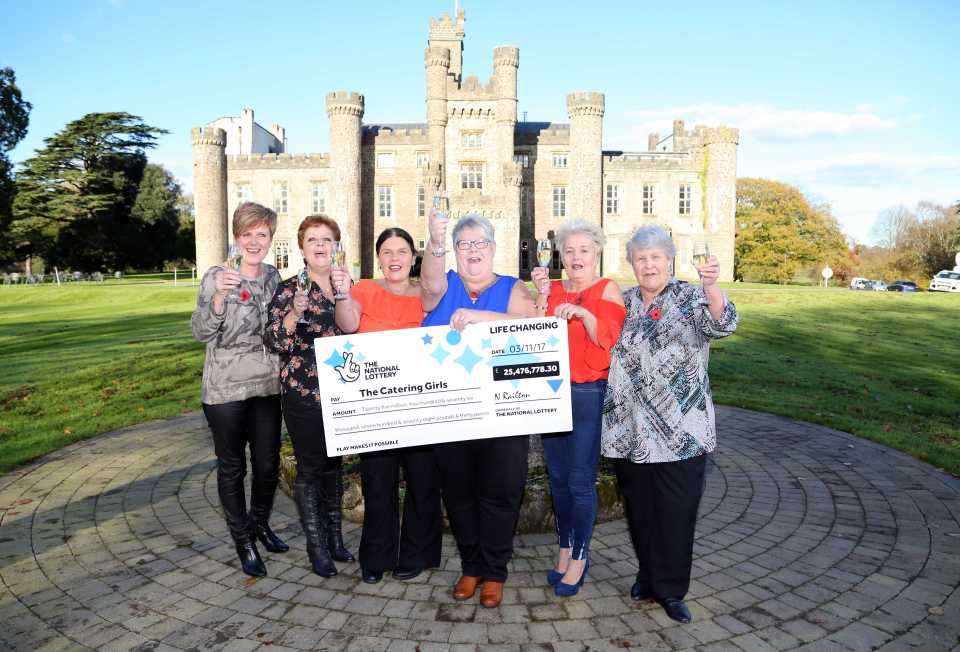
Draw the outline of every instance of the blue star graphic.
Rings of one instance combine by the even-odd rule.
[[[425,334],[422,338],[423,344],[427,345],[431,344],[433,339],[431,335],[429,334]]]
[[[344,345],[344,347],[343,348],[347,351],[351,351],[354,346],[351,342],[347,341]]]
[[[434,351],[434,352],[430,354],[438,363],[442,365],[444,361],[450,354],[449,352],[445,350],[442,346],[438,345]]]
[[[324,362],[327,366],[333,367],[342,366],[344,363],[344,359],[341,354],[337,350],[333,350],[328,358]]]
[[[559,342],[559,341],[554,335],[550,335],[552,336],[546,341],[553,347],[555,347]]]
[[[361,353],[359,353],[355,356],[355,360],[358,362],[362,362],[366,360],[366,356]]]
[[[462,354],[454,361],[464,367],[471,374],[475,365],[483,359],[473,352],[469,346],[467,346]]]
[[[481,343],[483,348],[486,349],[491,349],[492,347],[492,338],[484,338]]]

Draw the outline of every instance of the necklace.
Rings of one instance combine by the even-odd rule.
[[[470,300],[474,305],[479,299],[481,294],[495,283],[497,279],[496,275],[493,280],[487,283],[478,290],[468,290],[468,295]]]

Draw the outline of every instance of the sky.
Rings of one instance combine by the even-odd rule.
[[[656,3],[617,1],[462,0],[466,15],[464,74],[489,78],[495,45],[520,47],[519,110],[529,120],[566,122],[565,95],[576,90],[605,92],[604,149],[645,150],[649,131],[667,134],[673,121],[739,127],[738,177],[764,177],[797,185],[810,199],[829,203],[846,234],[858,242],[872,243],[871,224],[885,208],[925,200],[952,204],[960,199],[960,1],[943,1]],[[12,66],[25,99],[33,104],[28,135],[10,155],[20,163],[69,122],[93,111],[126,111],[169,131],[148,155],[174,173],[187,192],[192,188],[190,129],[250,106],[259,124],[285,126],[289,152],[326,152],[329,146],[324,94],[338,89],[362,92],[366,99],[365,123],[425,121],[423,53],[430,17],[454,11],[454,2],[199,2],[128,0],[0,0],[0,66]]]

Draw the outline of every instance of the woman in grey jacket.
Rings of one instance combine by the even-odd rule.
[[[266,576],[266,569],[254,542],[256,537],[269,552],[286,552],[289,548],[270,528],[268,523],[278,482],[281,417],[278,356],[264,347],[263,335],[268,305],[280,281],[276,268],[263,262],[270,248],[277,221],[274,211],[255,203],[247,202],[238,206],[233,216],[232,231],[241,257],[239,263],[212,267],[204,274],[192,321],[193,336],[207,345],[201,391],[202,406],[212,434],[217,461],[217,485],[222,508],[244,572],[252,576]],[[250,444],[252,473],[250,510],[246,506],[243,481],[246,474],[246,445]]]

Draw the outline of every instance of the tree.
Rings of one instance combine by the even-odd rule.
[[[124,243],[124,249],[136,257],[134,264],[142,268],[153,269],[161,268],[165,262],[176,257],[180,222],[178,203],[180,195],[180,187],[173,176],[159,164],[146,164],[136,198],[131,210],[131,228],[126,235],[133,240]]]
[[[897,205],[884,210],[876,219],[871,229],[874,238],[880,246],[896,251],[903,248],[907,232],[917,224],[917,216],[905,206]]]
[[[23,100],[21,92],[17,85],[14,71],[10,68],[2,68],[0,72],[0,235],[0,265],[12,262],[16,259],[15,240],[9,236],[9,226],[12,219],[12,207],[15,190],[12,175],[12,165],[7,155],[26,135],[29,122],[29,113],[32,108],[31,103]]]
[[[904,236],[905,256],[911,267],[915,269],[918,275],[929,277],[944,269],[952,269],[955,263],[955,255],[960,243],[960,217],[949,207],[940,205],[927,201],[921,201],[916,208],[916,220]]]
[[[45,140],[45,147],[37,151],[37,155],[26,161],[17,177],[17,196],[15,200],[13,232],[26,242],[26,252],[41,255],[51,264],[58,264],[84,269],[123,269],[132,264],[138,265],[143,248],[158,243],[145,243],[134,251],[129,250],[141,234],[132,211],[146,167],[145,150],[155,146],[156,136],[169,132],[144,124],[139,117],[120,112],[90,114],[68,124],[64,130]]]
[[[851,269],[852,263],[846,240],[828,206],[813,206],[797,188],[772,180],[745,178],[737,181],[735,278],[785,282],[793,278],[802,270],[813,272],[825,263],[830,265],[840,277]]]

